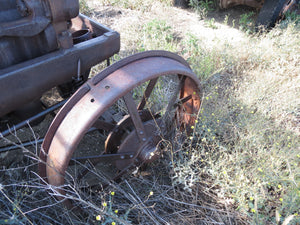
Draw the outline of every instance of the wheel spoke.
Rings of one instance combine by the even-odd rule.
[[[135,153],[133,152],[123,152],[125,153],[117,154],[105,154],[94,156],[88,156],[72,158],[70,162],[69,161],[69,166],[73,166],[77,164],[80,164],[85,165],[79,172],[78,170],[78,174],[76,178],[78,180],[82,179],[85,175],[87,175],[90,170],[95,167],[98,163],[102,162],[107,163],[112,163],[116,161],[117,160],[124,160],[131,159],[133,158]]]
[[[105,154],[93,156],[89,156],[73,158],[71,160],[73,161],[70,161],[69,166],[72,165],[73,165],[77,162],[83,163],[87,161],[88,160],[94,165],[95,165],[100,162],[110,162],[110,163],[116,160],[121,160],[130,159],[134,157],[134,152],[126,152],[128,153],[116,154]]]
[[[192,98],[192,95],[189,95],[181,99],[178,99],[180,100],[176,103],[175,103],[174,107],[178,107],[178,106],[182,105],[187,102]]]
[[[117,125],[110,123],[106,122],[102,120],[100,120],[98,119],[93,125],[92,127],[97,128],[99,130],[112,131],[115,127]]]
[[[139,139],[140,141],[140,143],[142,143],[147,140],[147,138],[145,130],[143,123],[139,114],[135,103],[130,92],[126,94],[125,94],[123,98],[130,115]]]
[[[143,97],[138,107],[138,110],[142,110],[145,106],[147,102],[147,101],[151,94],[155,85],[157,82],[158,78],[155,78],[151,80],[150,81],[143,95]]]
[[[166,109],[166,113],[168,113],[172,111],[172,108],[175,108],[173,107],[177,105],[175,104],[178,98],[180,91],[182,88],[184,84],[185,78],[186,77],[181,76],[179,83],[176,88],[176,89],[173,94],[171,98],[170,99],[170,100]]]

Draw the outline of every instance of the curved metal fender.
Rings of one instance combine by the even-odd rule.
[[[39,174],[46,182],[57,187],[62,186],[64,182],[65,171],[74,152],[82,137],[99,117],[104,112],[118,99],[135,87],[148,80],[163,75],[171,75],[178,74],[187,76],[184,86],[181,91],[181,97],[192,95],[192,98],[185,102],[185,113],[189,114],[184,119],[186,123],[194,123],[195,118],[190,117],[192,113],[197,114],[200,107],[201,99],[201,93],[200,82],[196,76],[192,71],[185,60],[175,54],[163,51],[150,51],[134,55],[118,62],[107,68],[86,83],[73,95],[56,116],[49,129],[44,140],[40,154],[41,162],[39,165]],[[65,192],[60,188],[56,188],[60,194],[65,195]]]

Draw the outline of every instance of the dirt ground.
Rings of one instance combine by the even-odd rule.
[[[189,33],[194,35],[199,38],[203,39],[204,42],[213,42],[215,37],[220,37],[221,35],[224,42],[229,40],[232,42],[241,42],[245,34],[237,28],[238,26],[241,15],[247,13],[253,13],[252,17],[254,21],[258,13],[255,9],[244,6],[239,6],[224,10],[215,10],[208,13],[205,20],[200,20],[196,12],[192,9],[184,9],[173,7],[167,7],[162,10],[160,5],[159,7],[153,4],[151,10],[147,12],[143,12],[138,10],[126,9],[108,5],[109,6],[103,6],[95,1],[92,0],[87,2],[93,10],[92,17],[98,21],[106,25],[119,32],[123,37],[123,31],[128,29],[128,27],[138,25],[142,22],[150,21],[156,18],[167,21],[170,26],[175,27],[175,31],[179,36],[183,36]],[[213,19],[218,29],[213,29],[207,26],[206,22]],[[126,41],[121,41],[122,48],[121,51],[127,48]],[[228,20],[227,25],[223,24],[226,17]]]

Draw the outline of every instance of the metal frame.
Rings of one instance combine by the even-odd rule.
[[[116,32],[98,23],[83,15],[80,16],[72,20],[74,25],[71,30],[85,29],[87,27],[91,30],[94,35],[92,39],[79,43],[68,49],[61,49],[34,59],[0,70],[0,88],[1,92],[0,99],[0,117],[14,110],[23,105],[40,97],[45,92],[53,87],[71,80],[73,76],[76,76],[78,72],[78,62],[80,61],[80,71],[85,71],[96,64],[112,56],[120,50],[120,35]]]

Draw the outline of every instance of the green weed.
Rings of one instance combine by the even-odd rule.
[[[213,29],[218,29],[218,27],[215,22],[215,19],[213,18],[209,20],[206,20],[205,22],[206,26]]]
[[[249,221],[254,224],[275,224],[290,220],[290,224],[299,224],[300,178],[299,131],[296,124],[292,122],[299,113],[298,107],[300,106],[299,98],[296,97],[299,93],[299,66],[282,68],[286,65],[298,65],[299,57],[293,57],[300,49],[294,45],[285,41],[288,35],[290,41],[294,44],[299,41],[299,35],[294,24],[290,24],[287,30],[274,29],[267,36],[252,38],[248,46],[243,46],[229,50],[232,46],[227,48],[227,53],[223,48],[223,56],[217,51],[204,52],[199,46],[204,46],[195,38],[190,38],[190,43],[185,45],[191,49],[190,55],[209,57],[209,54],[216,54],[208,60],[215,67],[204,66],[204,68],[218,68],[218,64],[213,64],[213,59],[219,58],[226,68],[232,68],[230,73],[218,73],[213,76],[208,75],[214,69],[208,70],[204,87],[205,94],[197,124],[189,140],[186,140],[188,147],[176,155],[174,167],[175,172],[174,181],[175,185],[179,183],[191,192],[195,191],[202,178],[211,183],[211,188],[216,190],[220,198],[228,198],[229,204],[241,213],[247,216]],[[202,67],[196,67],[200,70],[194,69],[199,75],[205,71]],[[200,63],[190,60],[191,65],[201,65]],[[290,120],[281,115],[289,115]]]
[[[253,17],[255,13],[253,12],[249,12],[251,13],[246,13],[241,15],[239,21],[239,29],[246,32],[247,34],[248,32],[248,34],[253,32],[254,31],[254,27],[255,23]]]
[[[191,34],[188,34],[183,44],[184,48],[182,52],[183,55],[188,55],[187,61],[189,62],[195,72],[202,79],[200,80],[205,80],[207,79],[213,74],[219,70],[222,69],[222,64],[223,64],[222,60],[216,51],[208,51],[205,47],[204,43],[199,39],[195,36]]]
[[[89,6],[86,0],[79,0],[80,12],[86,15],[90,15],[92,12],[92,10]]]
[[[229,17],[229,15],[226,15],[224,19],[224,22],[222,22],[226,25],[228,25]]]
[[[211,11],[215,10],[215,8],[214,1],[208,0],[199,1],[197,0],[190,0],[190,1],[189,5],[196,10],[197,14],[199,15],[200,19],[203,19],[207,17],[207,13]]]
[[[139,42],[139,50],[142,51],[156,49],[162,49],[170,51],[175,51],[176,49],[176,39],[173,33],[172,27],[168,25],[166,21],[162,20],[154,19],[144,25],[142,30],[143,31],[142,36],[142,37]]]

